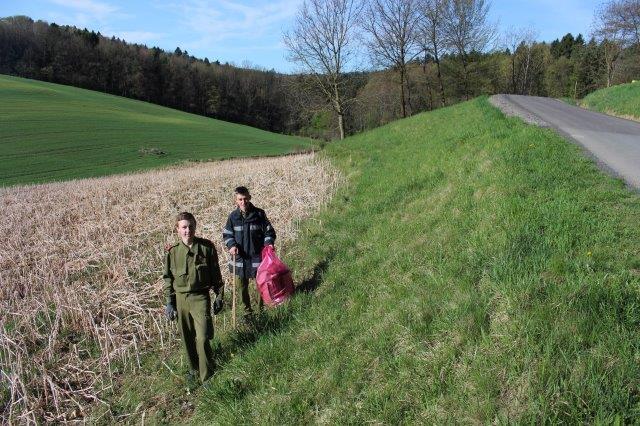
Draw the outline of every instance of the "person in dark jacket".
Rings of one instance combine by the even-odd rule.
[[[250,203],[251,195],[246,187],[240,186],[235,189],[234,193],[236,209],[230,213],[223,231],[223,241],[235,261],[235,270],[240,282],[240,290],[245,312],[245,317],[250,317],[253,312],[249,291],[249,279],[255,279],[258,267],[262,259],[261,254],[263,246],[275,244],[276,234],[264,211]],[[262,308],[262,299],[260,298],[258,307]],[[233,266],[230,262],[229,268],[231,272]]]

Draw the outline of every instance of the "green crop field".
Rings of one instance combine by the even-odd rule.
[[[300,289],[288,305],[261,314],[255,327],[216,333],[218,371],[207,387],[198,390],[192,409],[179,408],[194,397],[180,397],[181,381],[167,372],[156,355],[149,357],[141,373],[127,382],[111,409],[126,414],[158,395],[169,395],[173,404],[147,408],[147,420],[173,422],[181,411],[197,424],[493,424],[620,424],[637,422],[640,412],[640,198],[620,181],[606,176],[574,146],[551,131],[525,125],[518,119],[506,118],[484,98],[420,115],[329,145],[323,153],[345,172],[348,181],[325,210],[305,224],[303,234],[285,256]],[[170,364],[179,369],[179,351]]]
[[[620,116],[637,120],[640,120],[640,82],[623,84],[599,90],[592,93],[587,96],[580,102],[581,106],[601,112]]]
[[[0,75],[0,186],[99,176],[141,170],[188,160],[198,161],[238,157],[278,155],[311,147],[311,142],[305,139],[273,133],[178,111],[143,102],[65,86],[14,77]]]

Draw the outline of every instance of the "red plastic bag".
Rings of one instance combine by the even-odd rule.
[[[257,270],[256,283],[262,299],[267,306],[275,306],[285,301],[294,291],[293,280],[289,269],[277,256],[273,247],[269,245],[262,248],[262,260]]]

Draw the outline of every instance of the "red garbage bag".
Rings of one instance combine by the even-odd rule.
[[[262,248],[262,260],[257,270],[256,283],[262,299],[267,306],[275,306],[285,301],[294,291],[293,279],[289,269],[277,256],[273,247],[269,245]]]

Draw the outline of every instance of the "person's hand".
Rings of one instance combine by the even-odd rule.
[[[174,321],[177,317],[177,312],[175,306],[171,303],[167,303],[165,306],[165,314],[166,318],[170,321]]]
[[[237,246],[234,246],[229,249],[229,251],[230,255],[235,256],[238,254],[238,250]]]
[[[173,246],[171,244],[167,243],[165,243],[164,248],[165,252],[169,252],[170,250]]]
[[[216,295],[216,297],[213,304],[213,314],[216,315],[222,311],[224,306],[223,296],[221,292],[220,294]]]

